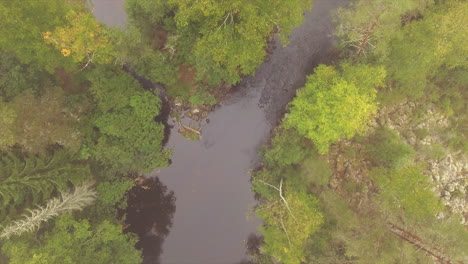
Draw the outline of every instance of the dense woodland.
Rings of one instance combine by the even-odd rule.
[[[252,74],[265,58],[270,38],[277,33],[285,46],[292,29],[301,24],[303,12],[313,7],[311,0],[253,1],[188,0],[125,0],[129,26],[125,31],[108,27],[97,21],[89,10],[89,0],[52,0],[42,1],[0,0],[0,263],[142,263],[142,252],[135,247],[137,236],[123,227],[129,189],[141,183],[138,176],[168,165],[172,150],[163,149],[164,127],[159,118],[162,105],[159,89],[142,86],[133,76],[143,76],[165,88],[169,101],[180,100],[192,106],[213,105],[245,75]],[[261,149],[262,163],[252,174],[252,188],[260,197],[256,213],[263,220],[261,249],[252,252],[252,263],[461,263],[468,262],[468,232],[466,228],[467,162],[468,149],[467,128],[468,47],[464,42],[468,37],[468,3],[461,0],[356,0],[348,7],[334,11],[340,56],[333,65],[319,65],[288,106],[286,113],[269,144]],[[448,156],[456,170],[448,173],[458,176],[445,187],[443,177],[434,177],[432,168],[446,161]]]
[[[254,190],[264,198],[256,212],[264,222],[264,245],[256,257],[258,263],[467,263],[468,233],[465,225],[467,174],[466,162],[467,146],[467,47],[463,42],[468,36],[467,1],[381,1],[358,0],[348,8],[336,10],[335,15],[342,58],[333,65],[319,65],[308,79],[306,84],[288,106],[288,111],[270,144],[263,151],[263,165],[253,175]],[[449,172],[458,175],[458,191],[451,190],[462,198],[464,209],[454,211],[449,198],[442,199],[428,168],[436,162],[456,153],[460,158],[464,169]],[[424,122],[437,114],[446,124],[428,125]],[[391,108],[397,115],[386,117]],[[410,141],[409,131],[417,136]]]

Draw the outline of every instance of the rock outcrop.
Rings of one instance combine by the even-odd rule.
[[[386,126],[397,132],[405,143],[413,147],[416,152],[415,162],[427,164],[424,172],[433,182],[435,187],[434,191],[438,193],[450,212],[459,213],[463,216],[463,223],[468,225],[468,157],[465,153],[447,148],[447,142],[450,132],[449,119],[432,104],[422,106],[414,102],[406,102],[393,106],[380,109],[375,120],[369,124],[369,129],[365,136],[370,134],[379,126]],[[343,140],[331,147],[329,154],[329,160],[335,174],[331,181],[331,186],[336,189],[344,179],[358,183],[365,186],[364,191],[369,191],[372,187],[371,181],[365,177],[370,169],[370,163],[364,159],[362,154],[363,144],[355,141]],[[356,196],[362,197],[367,195],[361,191]],[[349,197],[353,200],[358,197]]]

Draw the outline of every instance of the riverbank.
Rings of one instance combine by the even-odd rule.
[[[245,77],[232,91],[227,98],[214,107],[208,115],[204,114],[192,121],[187,116],[183,120],[184,124],[202,128],[200,141],[189,141],[177,132],[180,128],[175,120],[170,119],[171,132],[166,147],[174,150],[170,167],[154,171],[149,177],[156,177],[176,196],[175,211],[172,225],[162,247],[159,263],[235,263],[246,257],[246,244],[250,235],[255,234],[260,223],[251,212],[256,203],[251,188],[249,170],[257,166],[259,159],[257,152],[260,146],[269,140],[271,129],[284,112],[284,108],[294,95],[296,90],[304,84],[306,75],[312,72],[315,65],[328,62],[337,56],[332,48],[335,40],[331,35],[333,26],[328,12],[348,1],[316,1],[314,9],[306,14],[304,23],[292,33],[288,46],[283,47],[278,36],[274,37],[274,49],[254,75]],[[185,106],[180,101],[173,104],[180,104],[180,110],[186,112]],[[151,244],[147,244],[146,251],[151,252]],[[192,109],[189,116],[194,114]],[[249,220],[245,219],[250,214]]]

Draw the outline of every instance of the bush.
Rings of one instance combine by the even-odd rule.
[[[195,105],[204,105],[202,104],[212,105],[216,104],[216,98],[204,90],[200,90],[196,92],[196,93],[189,97],[188,101],[192,104]]]
[[[292,129],[283,129],[281,128],[276,131],[276,134],[273,139],[270,147],[263,152],[263,159],[265,164],[269,167],[278,167],[282,168],[287,166],[297,164],[305,158],[311,151],[304,138],[298,134],[296,130]]]
[[[309,184],[313,184],[319,186],[325,186],[329,183],[332,172],[330,167],[325,157],[318,154],[318,153],[314,153],[309,157],[307,158],[301,163],[300,168],[301,174],[303,181]]]
[[[429,134],[429,133],[428,129],[424,128],[420,128],[422,129],[416,129],[414,132],[417,138],[417,139],[422,140],[426,138]]]
[[[393,169],[402,167],[413,157],[415,153],[413,149],[408,145],[402,142],[400,138],[396,132],[386,127],[381,127],[376,130],[370,137],[366,145],[365,150],[366,155],[369,160],[376,166],[380,166]]]
[[[422,174],[422,166],[409,166],[399,169],[390,171],[382,169],[377,169],[372,172],[371,176],[380,190],[379,198],[381,201],[383,210],[388,210],[392,212],[399,212],[410,218],[419,221],[428,221],[438,212],[444,208],[436,194],[432,191],[433,185],[430,181],[428,176]]]
[[[423,149],[422,149],[426,157],[432,160],[439,160],[446,156],[446,154],[444,148],[441,144],[435,143],[437,144],[428,145],[423,147]]]

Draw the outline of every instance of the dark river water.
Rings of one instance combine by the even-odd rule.
[[[272,128],[283,113],[284,107],[293,97],[297,89],[304,85],[306,75],[311,73],[319,63],[329,63],[331,59],[336,57],[333,47],[334,38],[332,36],[333,25],[329,13],[332,9],[345,5],[350,0],[316,0],[312,11],[306,13],[304,23],[292,32],[289,45],[284,48],[276,38],[273,52],[257,70],[255,75],[246,77],[237,87],[235,92],[208,116],[209,122],[203,119],[202,139],[198,141],[189,141],[178,134],[176,125],[172,128],[166,147],[174,150],[171,164],[168,168],[152,171],[145,186],[136,188],[129,198],[128,222],[131,230],[140,235],[139,247],[143,248],[145,263],[178,264],[232,264],[239,263],[246,258],[246,245],[249,235],[256,233],[257,228],[261,223],[253,214],[252,210],[256,203],[251,188],[248,170],[257,166],[259,159],[257,152],[260,146],[267,142]],[[94,0],[94,12],[98,19],[109,25],[125,26],[125,14],[122,9],[124,0]]]

